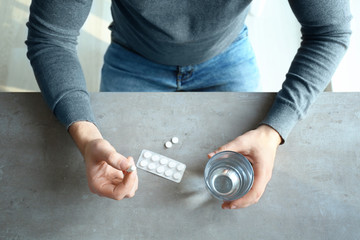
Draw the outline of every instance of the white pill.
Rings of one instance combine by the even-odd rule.
[[[177,180],[181,178],[181,174],[179,173],[175,173],[173,176],[173,178]]]
[[[176,163],[172,161],[167,165],[171,168],[174,168],[176,165]]]
[[[130,173],[131,172],[135,171],[136,170],[136,166],[134,165],[133,165],[129,167],[126,171]]]
[[[145,160],[144,160],[140,162],[140,166],[144,167],[148,165],[148,162]]]
[[[151,157],[152,154],[150,152],[146,151],[146,153],[145,151],[143,155],[145,159],[146,157],[147,159]]]
[[[151,162],[148,166],[148,167],[150,170],[154,170],[156,168],[156,164],[152,163]]]
[[[166,170],[165,169],[163,166],[159,166],[161,167],[158,167],[156,171],[158,172],[156,173],[162,173]]]
[[[165,175],[168,177],[170,177],[173,173],[173,171],[169,169],[170,170],[165,171]]]
[[[164,158],[161,158],[160,160],[160,164],[165,165],[168,163],[168,159]]]
[[[184,167],[186,167],[182,164],[178,164],[176,168],[179,172],[180,171],[184,170]]]
[[[166,149],[167,148],[171,148],[172,147],[172,143],[169,141],[168,140],[165,144]]]
[[[176,137],[173,137],[171,140],[171,141],[173,144],[177,144],[179,141],[180,140]]]
[[[159,161],[160,157],[157,155],[153,155],[155,156],[152,156],[151,160],[155,162]]]

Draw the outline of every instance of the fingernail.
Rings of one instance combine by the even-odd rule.
[[[232,209],[236,209],[236,206],[232,205],[231,208]]]
[[[211,157],[216,154],[213,152],[212,152],[207,155],[210,157]]]
[[[229,207],[227,206],[225,206],[221,208],[225,209],[229,209]]]

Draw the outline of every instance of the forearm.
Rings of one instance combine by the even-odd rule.
[[[59,121],[67,128],[74,122],[79,121],[85,121],[94,122],[95,120],[92,112],[89,95],[86,88],[84,77],[81,70],[80,64],[75,54],[63,50],[58,47],[43,43],[29,44],[30,59],[36,79],[46,102]],[[42,52],[38,54],[35,52]]]
[[[291,65],[281,90],[277,95],[275,101],[266,118],[263,122],[277,130],[283,138],[285,140],[292,129],[299,119],[303,118],[311,105],[316,99],[319,93],[325,89],[334,73],[348,46],[351,32],[350,27],[350,23],[351,17],[348,0],[321,0],[317,1],[307,0],[288,0],[294,13],[301,25],[302,39],[301,45]]]
[[[76,51],[77,39],[79,31],[85,20],[90,10],[91,5],[91,1],[71,1],[67,2],[51,1],[33,0],[30,9],[29,21],[27,24],[29,30],[26,43],[28,47],[27,55],[33,68],[36,79],[46,102],[50,108],[63,125],[68,127],[73,123],[80,120],[94,122],[94,119],[91,108],[89,95],[87,91],[84,77]]]

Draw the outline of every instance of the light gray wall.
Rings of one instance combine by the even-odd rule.
[[[263,91],[280,91],[282,82],[285,80],[285,75],[289,68],[291,62],[300,44],[300,26],[293,14],[287,1],[279,0],[273,0],[269,1],[263,0],[254,0],[249,16],[247,19],[247,23],[249,30],[249,37],[252,43],[257,59],[260,71]]]
[[[351,39],[349,48],[344,58],[336,72],[333,78],[333,87],[334,91],[341,91],[350,92],[354,91],[359,92],[360,90],[360,0],[351,0],[351,9],[353,16],[352,25],[352,29],[353,33]]]
[[[0,3],[0,62],[0,91],[39,91],[32,69],[26,55],[26,47],[24,43],[27,33],[26,23],[28,19],[31,0],[1,0]],[[103,56],[107,46],[110,42],[110,32],[107,28],[111,20],[110,8],[111,0],[94,0],[91,12],[82,30],[79,39],[78,53],[85,75],[89,91],[98,91],[99,86],[100,72],[103,60]]]

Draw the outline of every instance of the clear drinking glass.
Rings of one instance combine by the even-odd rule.
[[[212,158],[210,158],[205,168],[204,175],[205,181],[207,188],[214,197],[218,199],[226,201],[230,201],[238,199],[245,195],[252,187],[254,178],[254,174],[252,166],[248,159],[241,154],[231,151],[224,151],[214,155]]]

